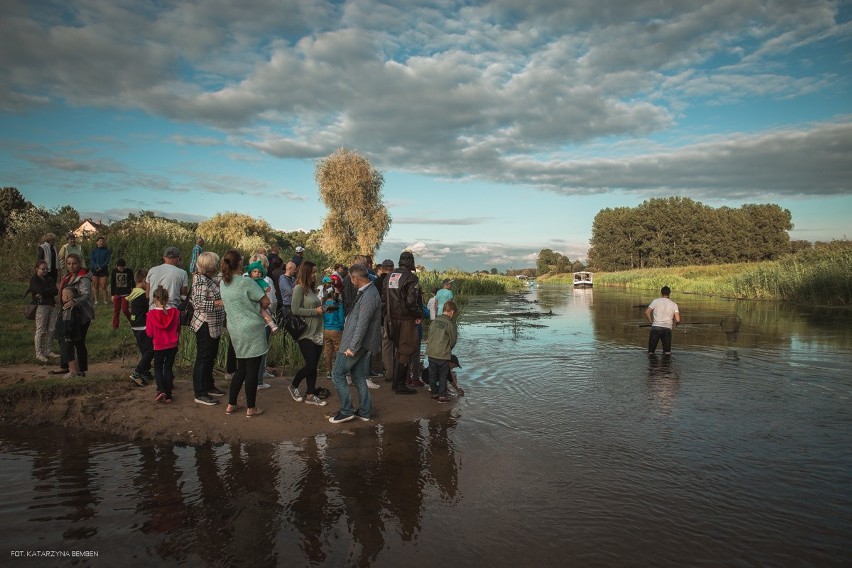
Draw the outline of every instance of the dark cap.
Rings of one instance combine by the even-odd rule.
[[[164,258],[180,258],[181,256],[180,252],[178,248],[173,246],[170,246],[165,248],[163,255]]]
[[[454,364],[456,367],[461,368],[458,357],[457,356],[453,354],[452,356],[451,354],[451,364]]]
[[[382,267],[393,268],[394,268],[394,262],[390,259],[385,259],[381,264]]]

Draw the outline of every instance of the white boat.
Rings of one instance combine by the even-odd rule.
[[[575,289],[593,288],[593,272],[573,272],[573,285]]]

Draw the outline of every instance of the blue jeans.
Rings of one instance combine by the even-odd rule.
[[[358,389],[360,401],[359,416],[370,417],[371,411],[371,398],[366,382],[369,374],[370,364],[370,353],[365,348],[352,357],[347,357],[341,353],[337,353],[332,373],[332,378],[340,399],[340,414],[347,416],[355,414],[348,385],[345,376],[349,374],[353,383]]]

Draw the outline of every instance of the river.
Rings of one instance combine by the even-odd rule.
[[[849,311],[673,295],[687,323],[674,333],[673,357],[648,356],[642,308],[654,295],[608,289],[576,291],[564,286],[544,286],[523,297],[474,299],[461,308],[458,379],[468,394],[434,417],[397,425],[377,424],[293,443],[186,446],[125,440],[52,428],[0,427],[0,481],[3,487],[0,540],[11,565],[124,565],[263,566],[514,566],[847,566],[852,534],[852,319]],[[718,322],[734,312],[742,319],[735,341],[729,341]],[[34,563],[15,551],[65,555]]]

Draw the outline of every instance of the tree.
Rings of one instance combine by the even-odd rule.
[[[250,255],[259,247],[265,247],[276,241],[274,231],[265,220],[234,212],[224,212],[216,215],[210,219],[199,224],[197,228],[197,235],[212,243],[220,243],[237,249],[246,254]]]
[[[498,273],[498,269],[497,271],[496,267],[492,267],[489,272],[490,272],[491,275],[497,275]]]
[[[3,187],[0,191],[0,237],[4,236],[9,226],[10,219],[13,213],[22,212],[34,206],[25,198],[16,187]]]
[[[316,164],[315,179],[319,187],[320,198],[329,210],[322,224],[320,246],[327,253],[337,258],[350,258],[357,254],[368,254],[372,256],[381,244],[390,227],[391,218],[382,201],[383,174],[372,166],[366,158],[357,152],[342,147]]]

